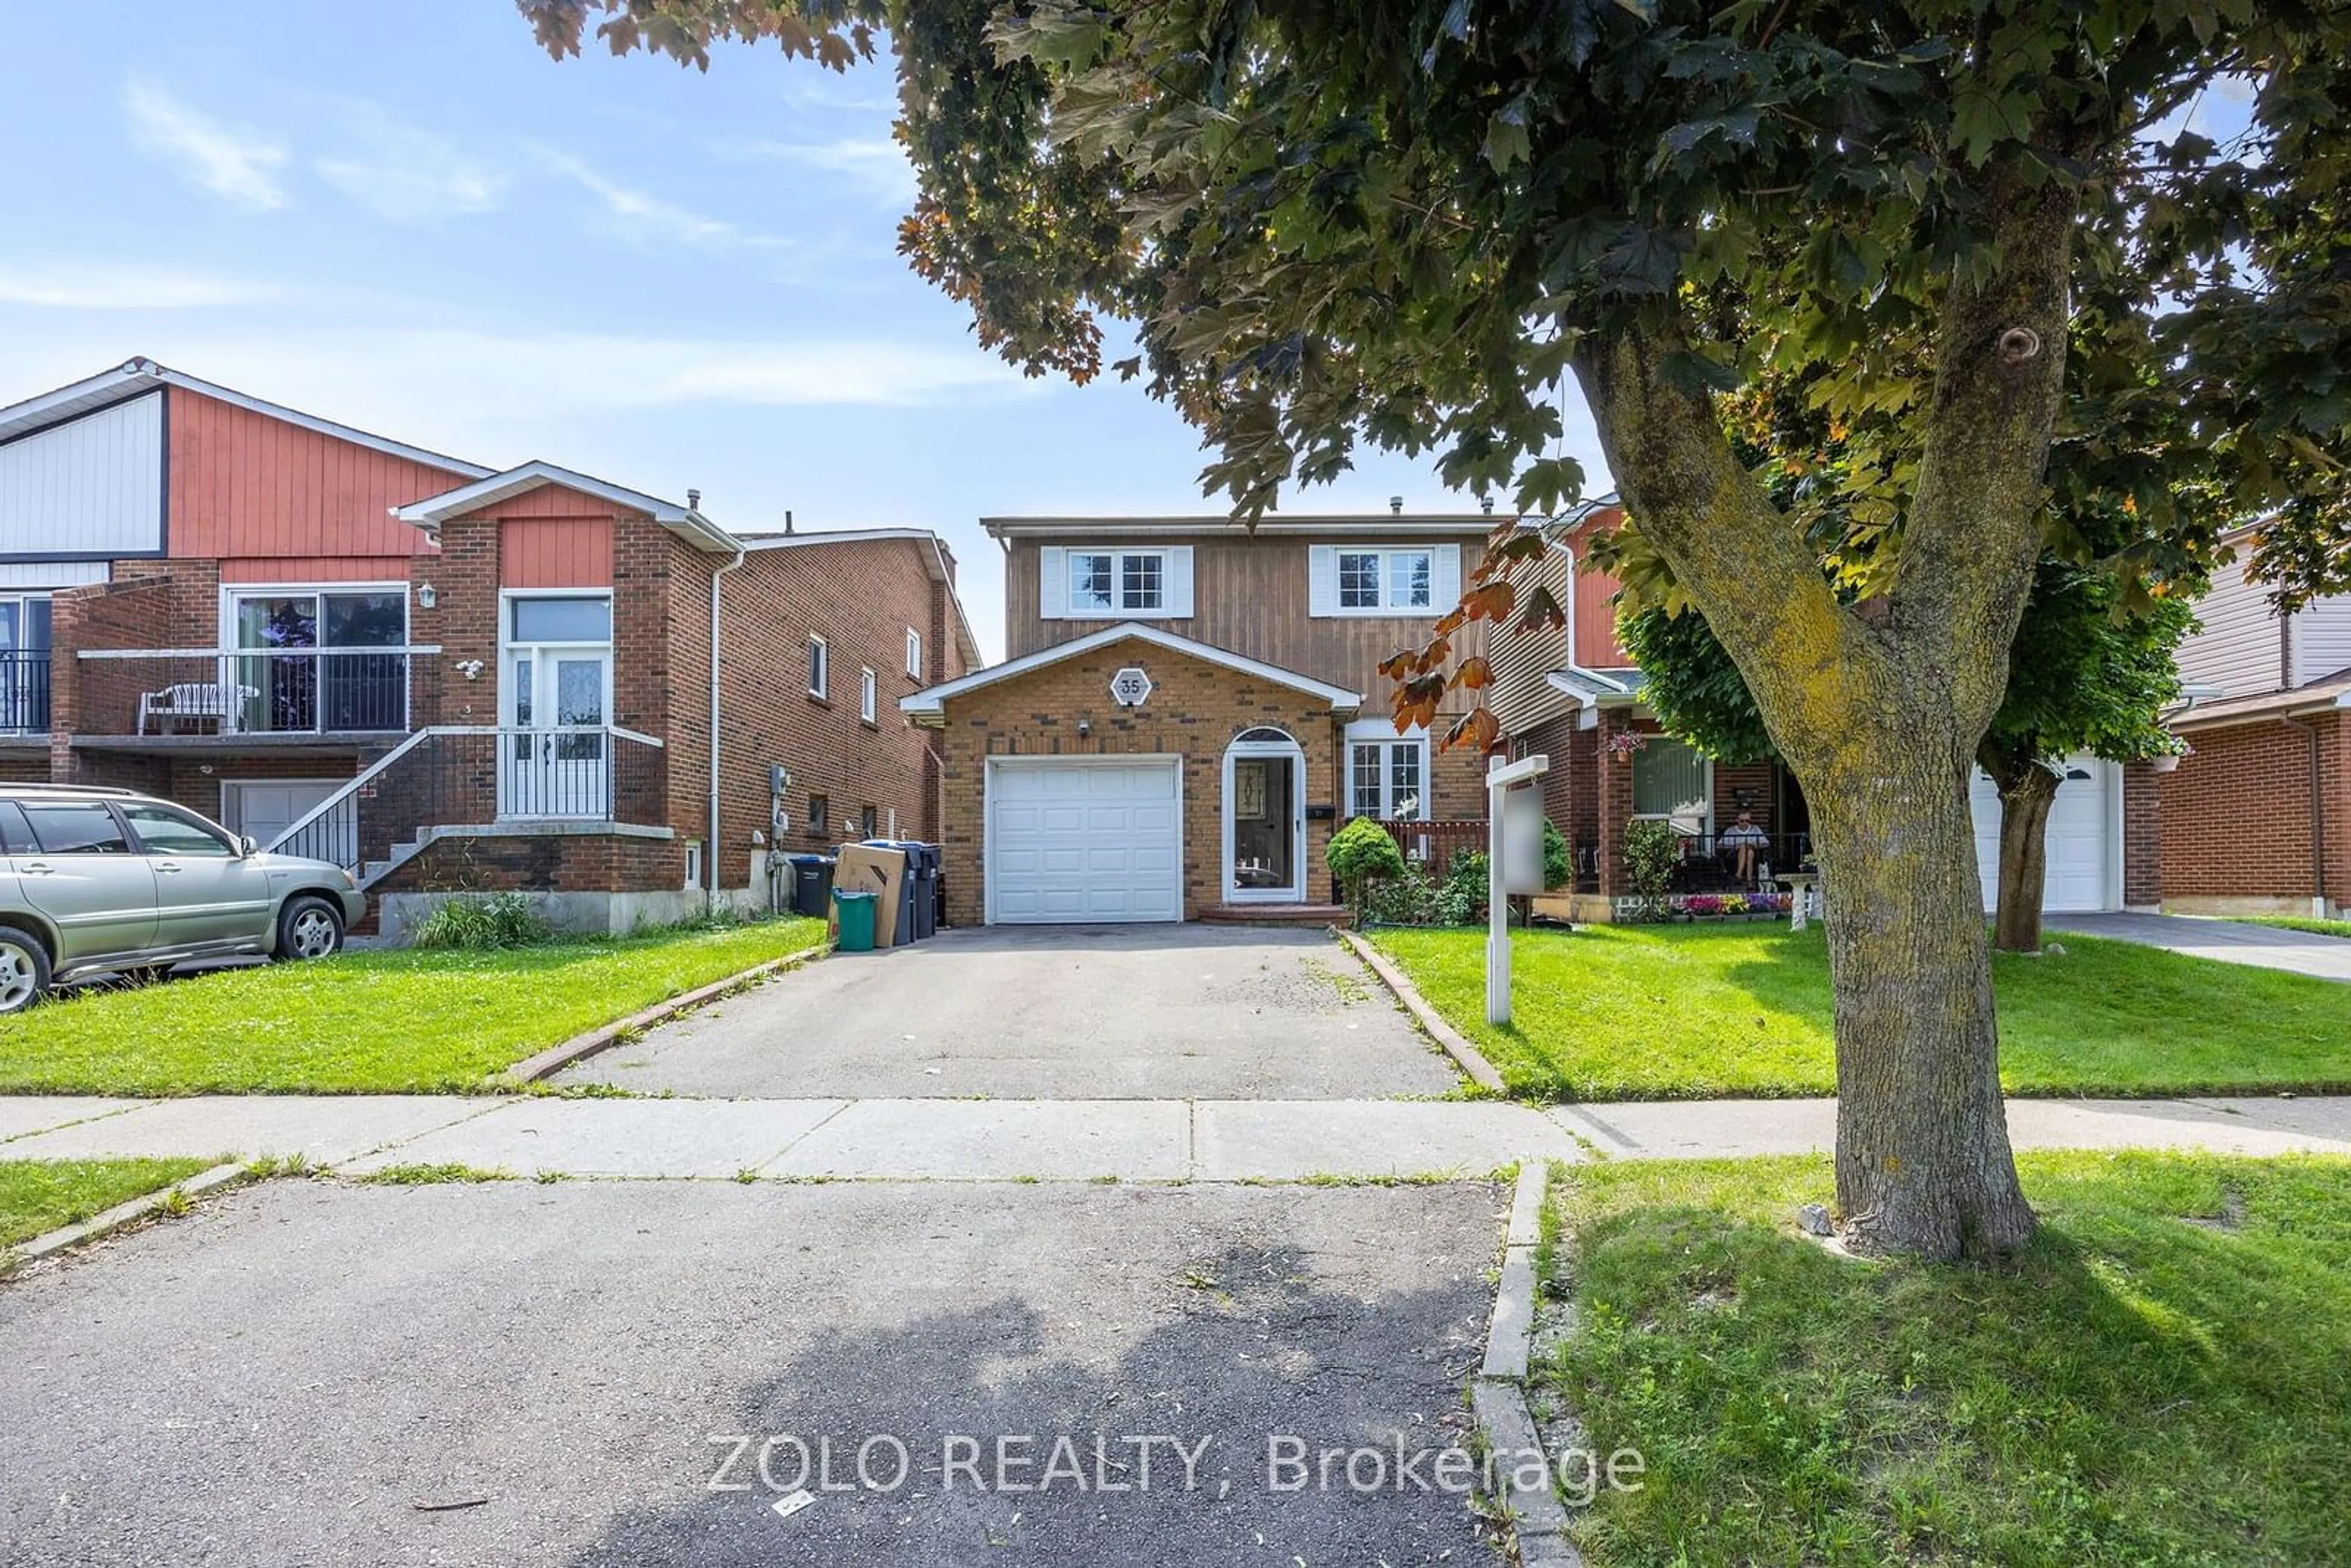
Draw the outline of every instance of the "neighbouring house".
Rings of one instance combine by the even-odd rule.
[[[1485,514],[1409,515],[1398,509],[1369,516],[1269,517],[1249,532],[1219,517],[991,518],[984,524],[1006,549],[1007,662],[905,696],[900,706],[935,737],[947,791],[943,838],[948,916],[958,925],[1332,916],[1334,894],[1322,855],[1332,830],[1355,815],[1382,821],[1412,854],[1438,862],[1483,841],[1485,759],[1466,750],[1439,751],[1426,728],[1398,732],[1380,661],[1432,636],[1497,523]],[[1481,627],[1456,635],[1456,662],[1483,650]],[[1438,735],[1458,714],[1439,714]]]
[[[2289,615],[2277,612],[2264,585],[2246,580],[2242,559],[2220,568],[2197,608],[2200,627],[2180,648],[2179,669],[2193,700],[2171,723],[2193,750],[2158,780],[2161,901],[2167,910],[2207,914],[2277,913],[2341,915],[2351,908],[2351,594],[2323,598]],[[2241,549],[2250,543],[2249,529],[2232,540]]]
[[[540,462],[495,472],[139,361],[0,411],[0,778],[122,784],[181,800],[261,842],[352,867],[392,929],[455,891],[528,890],[572,927],[616,929],[723,902],[764,903],[768,853],[885,831],[933,834],[941,812],[939,764],[922,737],[883,715],[893,697],[957,676],[977,658],[944,543],[915,528],[736,537],[699,510]]]
[[[1782,764],[1719,764],[1663,731],[1642,697],[1643,675],[1616,641],[1614,600],[1619,582],[1588,560],[1590,540],[1622,523],[1622,508],[1606,500],[1589,506],[1562,531],[1539,570],[1567,616],[1563,628],[1506,632],[1495,638],[1489,700],[1515,757],[1548,755],[1552,765],[1543,780],[1546,812],[1571,845],[1575,875],[1569,905],[1575,919],[1616,918],[1629,894],[1624,859],[1625,831],[1636,821],[1665,821],[1679,834],[1681,855],[1672,890],[1692,895],[1775,892],[1775,875],[1799,869],[1812,852],[1809,812],[1799,783]],[[2158,777],[2149,764],[2117,765],[2084,756],[2068,758],[2049,821],[2044,906],[2050,912],[2094,912],[2152,906],[2158,900],[2155,799]],[[1988,910],[1998,895],[2000,805],[1991,779],[1977,769],[1971,780],[1979,864]],[[1742,812],[1761,839],[1734,831]]]

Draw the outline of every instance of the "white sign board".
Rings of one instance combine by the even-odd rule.
[[[1129,666],[1119,669],[1112,678],[1110,689],[1114,701],[1123,707],[1140,706],[1146,701],[1153,689],[1153,683],[1145,671],[1139,667]]]
[[[1503,822],[1503,856],[1502,872],[1505,892],[1512,895],[1537,895],[1544,891],[1542,848],[1544,818],[1542,795],[1540,788],[1523,787],[1510,789],[1502,795]]]

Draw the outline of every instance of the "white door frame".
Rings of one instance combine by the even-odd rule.
[[[551,734],[560,727],[549,722],[520,727],[510,722],[514,695],[513,664],[518,649],[533,661],[533,682],[536,688],[549,655],[601,653],[603,669],[602,711],[604,715],[604,816],[610,816],[613,766],[611,729],[615,724],[616,644],[610,630],[601,642],[537,642],[518,643],[512,640],[512,605],[515,601],[532,599],[604,599],[610,614],[617,610],[613,590],[587,588],[528,589],[501,588],[498,596],[497,679],[496,692],[498,755],[496,774],[498,793],[497,814],[502,819],[544,816],[545,812],[518,812],[510,809],[511,770],[517,764],[510,753],[511,732],[525,728]],[[538,690],[533,690],[534,714],[537,717]]]
[[[981,841],[983,888],[983,925],[997,925],[997,897],[993,833],[995,779],[999,765],[1045,765],[1056,767],[1128,766],[1148,763],[1172,764],[1176,788],[1176,814],[1177,850],[1176,881],[1178,919],[1183,917],[1188,840],[1184,805],[1184,757],[1174,753],[1135,753],[1065,756],[1008,753],[988,755],[984,758]]]
[[[1305,896],[1305,759],[1302,746],[1285,730],[1267,725],[1285,736],[1284,741],[1234,739],[1225,750],[1222,767],[1222,794],[1220,802],[1221,852],[1219,878],[1225,903],[1302,903]],[[1241,889],[1234,880],[1235,826],[1234,800],[1236,760],[1246,758],[1290,758],[1291,765],[1292,876],[1287,887]]]

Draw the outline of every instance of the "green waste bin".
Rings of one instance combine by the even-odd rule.
[[[838,926],[837,949],[843,952],[867,952],[872,950],[874,943],[877,894],[873,892],[836,889],[831,894],[837,912]]]

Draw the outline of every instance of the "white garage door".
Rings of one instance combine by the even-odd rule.
[[[265,847],[349,780],[249,780],[225,783],[223,788],[224,825],[255,839]],[[355,823],[339,820],[331,829],[329,858],[346,865],[356,862]]]
[[[2058,788],[2047,826],[2043,908],[2049,912],[2099,912],[2120,907],[2116,825],[2120,795],[2116,765],[2088,758],[2075,758],[2066,765],[2068,774],[2087,774],[2087,778],[2067,778]],[[1980,872],[1987,910],[1997,904],[2001,813],[1998,793],[1990,778],[1980,770],[1973,773],[1971,796]]]
[[[1180,798],[1176,759],[1044,758],[995,760],[988,765],[987,842],[988,919],[994,923],[1065,923],[1173,921],[1182,919]]]

